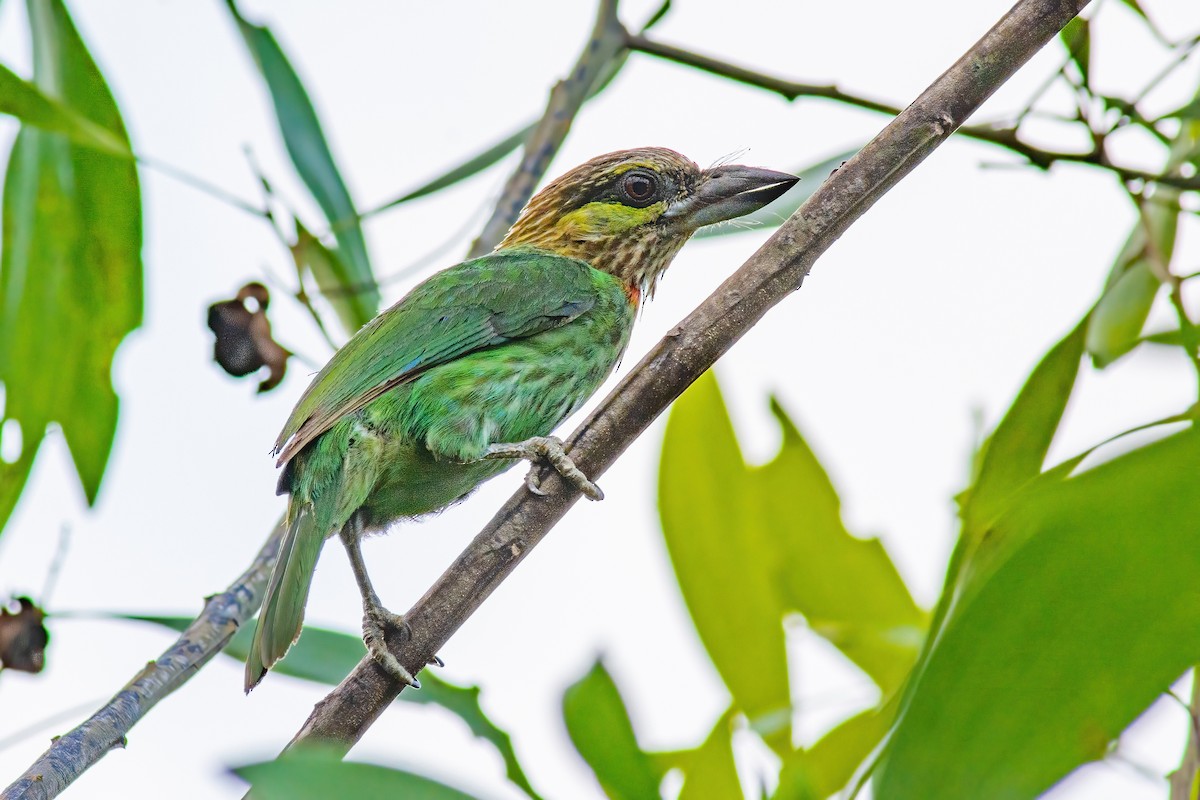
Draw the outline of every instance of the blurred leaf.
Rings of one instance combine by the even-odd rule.
[[[382,212],[400,204],[437,192],[476,174],[495,164],[524,143],[536,125],[530,124],[513,133],[432,180],[363,214],[364,217]]]
[[[1086,348],[1096,366],[1102,368],[1131,350],[1137,343],[1161,283],[1157,271],[1166,271],[1173,255],[1178,227],[1179,191],[1161,187],[1153,201],[1139,205],[1139,217],[1110,270],[1105,289],[1088,323]],[[1173,147],[1177,148],[1183,138],[1177,138]],[[1159,270],[1155,269],[1155,261],[1161,262]]]
[[[1087,348],[1096,367],[1103,368],[1133,349],[1139,341],[1152,304],[1162,283],[1150,270],[1144,260],[1139,259],[1120,275],[1113,287],[1104,293],[1090,318],[1087,331]]]
[[[374,316],[374,310],[361,290],[365,286],[355,282],[355,271],[348,265],[339,252],[329,248],[307,230],[298,218],[293,217],[297,240],[289,247],[301,278],[307,272],[313,276],[319,290],[337,314],[344,330],[351,335]]]
[[[782,619],[793,610],[803,614],[814,631],[829,640],[876,681],[887,695],[899,687],[919,652],[926,621],[879,542],[852,537],[841,522],[838,496],[825,472],[777,401],[771,407],[784,433],[780,452],[773,461],[758,468],[745,465],[715,378],[706,373],[674,405],[668,420],[660,472],[659,503],[666,543],[685,600],[703,643],[734,697],[755,728],[779,753],[790,753],[790,705]]]
[[[822,800],[839,791],[848,784],[859,767],[884,738],[894,717],[894,709],[890,706],[883,709],[872,709],[858,714],[842,722],[827,733],[810,748],[796,751],[784,759],[777,789],[771,800]]]
[[[740,710],[752,719],[766,717],[780,720],[779,729],[767,739],[790,750],[790,704],[783,618],[788,609],[777,582],[781,567],[766,510],[758,506],[759,494],[754,491],[715,378],[710,371],[693,384],[674,404],[669,415],[660,464],[658,501],[665,542],[685,601],[700,638]]]
[[[1146,343],[1176,347],[1181,347],[1185,345],[1181,331],[1178,328],[1169,330],[1156,332],[1142,337],[1141,341]]]
[[[430,669],[421,674],[421,689],[403,691],[397,700],[414,703],[439,705],[462,719],[474,735],[493,744],[504,759],[509,780],[532,798],[539,800],[539,796],[530,784],[518,760],[509,735],[494,724],[484,712],[479,702],[480,690],[478,686],[462,687],[442,680]],[[352,671],[366,653],[362,639],[354,635],[306,625],[300,638],[283,659],[271,669],[272,673],[287,675],[330,685],[337,685]],[[239,661],[244,661],[249,652],[254,629],[253,623],[241,627],[222,652]],[[182,616],[114,615],[118,618],[148,622],[182,632],[193,622],[192,618]]]
[[[1080,16],[1076,16],[1068,22],[1059,34],[1071,60],[1078,68],[1083,85],[1087,86],[1089,82],[1090,64],[1090,24],[1088,19]]]
[[[1189,120],[1194,120],[1200,117],[1200,97],[1196,97],[1182,106],[1174,110],[1161,115],[1157,120],[1162,120],[1172,118],[1179,118]]]
[[[347,275],[340,286],[357,313],[356,324],[346,327],[351,334],[377,314],[380,297],[370,263],[358,214],[328,146],[315,110],[300,79],[269,29],[249,23],[240,14],[233,0],[227,0],[227,5],[270,91],[285,146],[298,173],[324,213],[338,244],[338,254],[345,263]]]
[[[642,27],[640,32],[643,33],[657,25],[671,10],[672,0],[664,0],[651,16],[647,20]]]
[[[1087,317],[1050,350],[1030,375],[1008,411],[983,446],[978,457],[978,470],[972,486],[959,497],[964,536],[973,540],[980,538],[993,518],[1006,508],[1011,495],[1042,472],[1042,467],[1071,395],[1080,366],[1088,321]]]
[[[1149,18],[1137,0],[1121,0],[1122,3],[1136,14],[1136,15],[1149,22]]]
[[[1159,185],[1150,199],[1138,203],[1139,217],[1109,273],[1104,292],[1092,316],[1087,336],[1087,349],[1097,367],[1104,367],[1134,347],[1138,342],[1152,303],[1171,263],[1177,236],[1180,190]],[[1200,168],[1200,121],[1184,117],[1172,141],[1164,171],[1168,174],[1180,174],[1185,163]],[[1200,89],[1193,98],[1193,102],[1200,100]]]
[[[771,409],[783,432],[780,452],[772,462],[750,470],[749,478],[758,495],[757,505],[763,510],[764,536],[774,542],[779,551],[780,582],[788,608],[803,613],[810,627],[837,647],[875,681],[886,697],[900,687],[920,649],[928,617],[914,602],[903,581],[878,539],[859,539],[848,532],[841,520],[839,498],[830,478],[778,401],[772,398]]]
[[[607,796],[613,800],[636,800],[659,797],[658,787],[662,777],[653,758],[640,749],[624,703],[614,682],[601,661],[597,660],[593,666],[581,679],[566,690],[563,697],[563,715],[567,730],[573,744],[593,772]]]
[[[22,79],[4,66],[0,64],[0,113],[9,114],[28,124],[47,132],[64,134],[73,143],[132,159],[128,141],[40,91],[37,86]]]
[[[41,673],[45,663],[45,649],[49,639],[49,634],[43,623],[45,612],[34,604],[27,596],[14,599],[15,610],[0,606],[0,671],[8,669],[31,673]]]
[[[209,306],[207,324],[215,336],[214,359],[226,373],[236,377],[242,377],[256,372],[265,366],[269,369],[269,376],[257,386],[260,393],[274,389],[285,377],[287,361],[291,353],[274,341],[266,313],[269,303],[269,293],[265,285],[252,281],[241,288],[234,299],[214,303]],[[247,307],[246,300],[254,300],[254,309]]]
[[[310,746],[290,749],[276,760],[237,768],[233,771],[253,785],[252,797],[256,800],[327,800],[331,798],[403,798],[407,800],[473,800],[474,796],[424,777],[403,771],[375,765],[342,761],[335,752]]]
[[[732,745],[732,719],[733,713],[732,708],[719,719],[702,745],[689,753],[683,765],[684,783],[676,800],[731,800],[744,797],[736,766]]]
[[[779,198],[766,207],[733,221],[701,228],[693,237],[698,239],[744,232],[757,229],[777,227],[799,208],[823,183],[827,177],[862,148],[853,148],[795,172],[801,180]]]
[[[0,527],[7,519],[24,484],[48,422],[58,421],[90,504],[96,500],[115,433],[118,407],[110,376],[113,355],[124,336],[142,322],[141,203],[136,167],[131,160],[77,145],[62,136],[23,125],[13,146],[4,182],[2,250],[0,254],[0,381],[5,387],[5,436],[18,424],[22,440],[21,452],[13,464],[0,462]],[[34,79],[39,88],[128,147],[128,138],[113,98],[60,0],[29,0],[29,18],[33,41]]]
[[[1200,498],[1194,487],[1194,466],[1200,462],[1200,435],[1191,428],[1068,479],[1058,469],[1023,489],[993,526],[959,602],[944,626],[894,731],[874,779],[874,795],[898,800],[976,797],[1035,797],[1082,763],[1105,756],[1109,743],[1190,666],[1200,661],[1200,641],[1193,635],[1200,608],[1195,576],[1200,573],[1200,548],[1195,547]]]

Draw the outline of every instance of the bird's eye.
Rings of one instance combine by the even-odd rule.
[[[653,175],[641,171],[629,173],[621,182],[622,192],[631,204],[636,207],[645,207],[651,204],[656,197],[658,190],[658,181]]]

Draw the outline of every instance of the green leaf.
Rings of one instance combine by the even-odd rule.
[[[401,692],[398,699],[407,702],[438,705],[453,713],[465,722],[474,735],[493,744],[505,761],[508,779],[535,800],[541,799],[529,782],[518,760],[509,735],[490,720],[480,705],[480,690],[478,686],[462,687],[442,680],[430,669],[421,674],[421,690]],[[359,662],[366,653],[361,637],[312,626],[305,626],[300,638],[283,659],[272,668],[272,673],[287,675],[330,685],[338,685]],[[244,661],[249,652],[254,629],[253,623],[241,627],[222,652],[239,661]],[[192,618],[182,616],[114,615],[118,618],[154,623],[182,633],[193,622]]]
[[[376,214],[403,203],[429,195],[453,185],[486,169],[499,161],[522,145],[532,132],[536,123],[527,125],[430,181],[363,214],[364,217]]]
[[[640,749],[623,700],[614,682],[601,661],[597,661],[581,679],[566,690],[563,697],[563,715],[568,733],[574,746],[592,770],[607,796],[613,800],[638,800],[658,797],[662,773],[658,771],[656,761]]]
[[[763,510],[764,533],[779,549],[782,591],[788,608],[802,613],[813,630],[828,640],[871,677],[887,697],[900,687],[917,656],[927,623],[926,614],[916,605],[896,569],[878,539],[860,539],[850,534],[841,521],[839,497],[824,469],[778,401],[772,400],[771,409],[782,429],[783,439],[779,454],[769,464],[750,470],[749,478],[756,491],[758,507]]]
[[[946,623],[911,694],[874,779],[874,796],[892,798],[1035,797],[1082,763],[1105,756],[1110,742],[1191,665],[1200,662],[1200,642],[1194,634],[1200,608],[1195,576],[1200,573],[1200,549],[1195,546],[1200,497],[1194,486],[1194,466],[1200,462],[1200,436],[1192,428],[1067,479],[1057,470],[1022,490],[993,526],[960,599]]]
[[[1059,34],[1071,60],[1078,68],[1083,85],[1087,86],[1089,82],[1090,64],[1090,25],[1089,20],[1083,17],[1077,16],[1069,21]]]
[[[670,11],[672,6],[672,0],[664,0],[661,4],[642,26],[640,32],[643,33],[657,25]]]
[[[715,378],[710,370],[675,402],[669,415],[660,464],[658,501],[665,542],[685,601],[700,638],[740,710],[751,719],[779,720],[774,734],[763,737],[790,749],[790,702],[783,621],[787,608],[778,586],[778,554],[764,509],[760,508]]]
[[[142,322],[141,199],[135,164],[130,160],[76,144],[61,135],[23,125],[10,152],[3,193],[3,249],[0,253],[0,379],[5,391],[4,419],[9,433],[18,424],[24,444],[15,463],[0,463],[0,526],[6,520],[25,481],[48,422],[59,422],[89,503],[96,500],[115,434],[119,400],[111,387],[111,359],[124,336]],[[129,148],[127,136],[113,97],[60,0],[29,0],[29,17],[33,41],[34,79],[40,90]]]
[[[682,766],[684,773],[684,783],[677,800],[731,800],[744,797],[736,766],[732,745],[732,709],[721,716],[702,745],[688,754]]]
[[[1182,347],[1186,346],[1182,333],[1179,329],[1169,329],[1171,330],[1160,331],[1143,336],[1140,341],[1152,344],[1176,347]]]
[[[796,428],[777,402],[771,407],[783,431],[783,442],[777,458],[762,467],[748,467],[743,460],[715,379],[707,373],[676,402],[669,416],[660,471],[659,504],[666,543],[682,592],[701,639],[736,701],[755,729],[781,753],[790,753],[790,709],[783,627],[784,617],[795,610],[804,615],[812,629],[838,647],[888,694],[897,690],[917,656],[926,624],[926,614],[916,606],[880,542],[850,536],[840,518],[840,502],[830,480]]]
[[[48,132],[63,134],[74,143],[126,158],[132,157],[128,141],[40,91],[37,86],[22,79],[4,66],[0,64],[0,113],[8,114],[18,118],[21,122]]]
[[[1152,202],[1139,206],[1139,217],[1110,270],[1104,291],[1088,322],[1086,348],[1097,367],[1103,368],[1132,349],[1138,342],[1147,317],[1161,284],[1158,274],[1168,268],[1174,251],[1180,210],[1179,191],[1162,186]],[[1186,147],[1180,144],[1187,137],[1179,136],[1175,141],[1172,152],[1178,155]]]
[[[227,5],[270,91],[285,146],[298,173],[324,213],[337,241],[339,254],[348,269],[347,281],[341,286],[345,297],[351,299],[358,312],[357,324],[348,328],[348,333],[356,330],[377,314],[380,297],[371,266],[358,214],[328,146],[315,110],[300,79],[269,29],[248,22],[239,14],[234,0],[227,0]]]
[[[1114,286],[1104,293],[1090,318],[1087,331],[1087,349],[1096,367],[1104,368],[1134,348],[1139,340],[1151,307],[1161,285],[1144,260],[1139,259],[1120,275]]]
[[[701,228],[693,238],[700,239],[737,233],[764,228],[776,228],[799,208],[841,164],[856,154],[862,148],[854,148],[822,160],[795,173],[800,179],[793,187],[768,206],[731,222]]]
[[[298,218],[293,217],[297,240],[289,246],[298,271],[302,277],[306,272],[312,275],[319,290],[337,314],[344,330],[349,334],[353,334],[373,316],[373,308],[369,303],[363,289],[373,289],[374,284],[360,285],[354,282],[355,270],[347,264],[339,252],[328,247],[306,229]]]
[[[1104,293],[1092,315],[1087,336],[1087,349],[1097,367],[1102,368],[1132,349],[1138,342],[1152,303],[1170,266],[1176,242],[1181,190],[1159,185],[1152,198],[1138,203],[1139,217],[1109,273]],[[1178,175],[1185,164],[1200,166],[1200,121],[1184,117],[1172,141],[1164,172]],[[1200,89],[1192,100],[1200,100]]]
[[[403,798],[407,800],[473,800],[474,796],[427,778],[407,772],[376,765],[341,761],[336,753],[310,746],[290,750],[276,760],[244,766],[233,771],[252,784],[254,800],[327,800],[331,798]]]
[[[796,751],[784,759],[777,789],[771,800],[822,800],[839,791],[849,783],[860,766],[884,738],[894,717],[894,703],[887,708],[864,711],[839,724],[827,733],[810,748]]]
[[[959,497],[964,534],[970,541],[981,538],[991,520],[1007,506],[1012,494],[1041,473],[1046,456],[1064,413],[1079,371],[1088,321],[1087,317],[1050,350],[1032,372],[1011,406],[983,447],[978,458],[978,472],[972,486]]]

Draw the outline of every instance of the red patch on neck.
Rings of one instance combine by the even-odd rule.
[[[641,290],[639,285],[630,283],[625,286],[625,292],[631,305],[636,306],[639,304],[641,296]]]

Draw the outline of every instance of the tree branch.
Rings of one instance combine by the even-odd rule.
[[[592,477],[600,476],[644,429],[693,381],[705,371],[772,307],[800,286],[817,258],[869,207],[951,135],[973,111],[1087,4],[1088,0],[1022,0],[972,48],[858,154],[835,172],[786,223],[732,276],[658,344],[601,404],[569,440],[574,461]],[[537,497],[522,487],[406,615],[413,637],[394,650],[401,663],[416,673],[439,649],[578,499],[578,492],[545,469],[540,483],[548,496]],[[402,689],[368,656],[316,708],[291,743],[326,739],[345,751],[359,739]]]
[[[156,660],[151,662],[110,700],[86,721],[65,735],[55,738],[48,750],[0,795],[0,800],[47,800],[56,796],[112,749],[124,747],[126,734],[156,703],[179,688],[227,644],[242,623],[251,618],[258,608],[276,558],[276,552],[284,531],[282,520],[264,544],[250,567],[223,592],[207,598],[203,611],[181,636]]]
[[[850,106],[893,116],[902,110],[888,103],[843,91],[834,85],[809,84],[782,79],[651,39],[643,35],[630,33],[625,41],[629,49],[691,67],[753,87],[773,92],[790,101],[805,97],[829,99]],[[963,125],[956,131],[959,135],[1002,147],[1024,158],[1031,164],[1044,170],[1057,163],[1077,163],[1103,168],[1115,174],[1124,182],[1138,181],[1162,184],[1185,190],[1200,190],[1200,175],[1188,177],[1175,174],[1156,174],[1111,163],[1102,145],[1081,153],[1042,149],[1021,140],[1017,126],[997,127],[986,125]]]
[[[524,146],[521,162],[508,180],[491,216],[468,253],[468,258],[478,257],[492,250],[516,220],[521,210],[528,201],[566,136],[574,119],[593,85],[608,64],[624,50],[628,34],[617,18],[617,0],[601,0],[595,27],[577,62],[567,77],[557,83],[551,91],[546,111]]]
[[[1183,704],[1189,715],[1189,732],[1185,751],[1180,767],[1169,775],[1170,800],[1190,800],[1194,796],[1193,789],[1197,783],[1197,776],[1200,769],[1200,673],[1193,669],[1191,704]]]
[[[126,733],[160,700],[180,687],[225,646],[241,624],[254,616],[261,603],[262,595],[274,565],[283,529],[281,524],[272,532],[252,564],[225,592],[208,598],[201,614],[168,650],[152,662],[88,720],[64,736],[56,738],[49,749],[0,795],[0,800],[43,800],[56,796],[112,749],[123,746]],[[536,187],[569,130],[570,124],[591,88],[606,67],[624,48],[626,32],[616,16],[617,0],[600,0],[596,25],[571,74],[553,88],[546,113],[526,143],[523,161],[510,179],[491,219],[473,246],[473,254],[488,252],[500,240]]]

